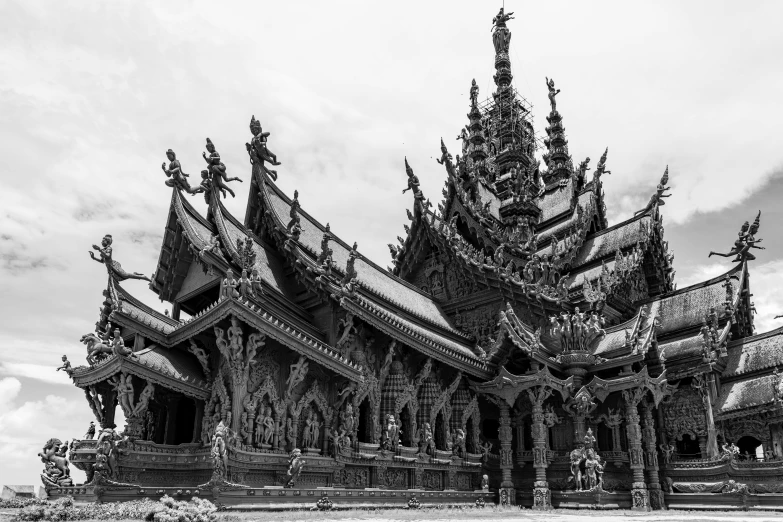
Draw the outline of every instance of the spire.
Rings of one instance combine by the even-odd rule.
[[[479,90],[474,78],[470,90],[471,108],[468,114],[469,121],[468,128],[469,133],[468,138],[468,156],[475,166],[483,166],[485,160],[487,156],[487,151],[485,145],[486,140],[485,135],[481,112],[478,107],[477,101]]]
[[[547,137],[544,142],[548,150],[542,157],[547,166],[546,181],[550,182],[558,180],[564,180],[571,176],[573,168],[573,163],[568,150],[568,142],[565,136],[565,131],[562,121],[562,117],[556,108],[556,95],[561,91],[554,88],[554,80],[547,77],[546,82],[549,92],[548,96],[550,101],[551,111],[547,118],[549,124],[546,128]]]

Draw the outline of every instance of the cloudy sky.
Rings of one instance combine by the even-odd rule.
[[[3,145],[0,241],[0,484],[39,484],[40,463],[35,456],[46,439],[81,437],[92,417],[83,395],[57,367],[62,354],[82,365],[85,352],[78,338],[93,328],[106,282],[105,268],[90,260],[86,252],[108,232],[115,237],[115,257],[129,270],[153,273],[171,196],[160,168],[166,148],[175,149],[187,173],[199,175],[206,136],[212,138],[231,174],[243,179],[228,207],[243,219],[250,171],[244,146],[251,114],[260,119],[281,162],[280,185],[289,193],[298,188],[303,207],[384,267],[390,262],[386,244],[400,234],[412,196],[399,193],[405,186],[404,158],[406,154],[428,196],[437,202],[446,172],[435,162],[441,135],[456,153],[456,135],[466,119],[470,80],[476,78],[484,98],[492,91],[493,55],[489,28],[499,5],[476,1],[388,2],[144,2],[140,1],[0,2],[3,36],[0,45],[0,138]],[[771,318],[783,310],[783,243],[780,232],[783,190],[783,70],[780,66],[783,36],[776,21],[783,19],[782,2],[542,2],[506,0],[507,10],[513,11],[511,51],[515,87],[534,105],[537,132],[543,133],[548,106],[544,76],[553,77],[562,92],[558,98],[574,159],[597,158],[608,145],[611,174],[604,179],[610,220],[617,223],[645,204],[668,163],[674,192],[663,211],[680,287],[717,275],[731,266],[727,259],[706,257],[710,249],[728,250],[741,223],[763,210],[761,233],[766,246],[751,269],[759,332],[782,325]],[[125,286],[146,302],[164,309],[144,282],[130,281]],[[191,201],[203,211],[203,197]]]

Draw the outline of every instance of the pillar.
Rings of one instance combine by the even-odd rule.
[[[703,399],[705,411],[705,417],[707,425],[707,442],[706,454],[707,458],[713,458],[718,456],[719,452],[717,442],[717,431],[713,414],[712,397],[715,389],[714,376],[710,374],[707,376],[708,384],[707,388],[704,392]]]
[[[546,470],[548,466],[547,455],[547,428],[544,421],[543,406],[544,401],[551,395],[552,390],[544,386],[540,386],[527,390],[532,406],[532,422],[531,431],[533,446],[533,464],[535,473],[533,509],[551,509],[551,495],[546,476]]]
[[[627,432],[630,466],[633,476],[633,480],[631,493],[632,497],[632,509],[636,511],[649,511],[649,498],[644,475],[644,458],[640,425],[640,419],[637,407],[647,391],[641,387],[628,390],[624,390],[622,394],[626,407]]]
[[[653,509],[666,509],[662,490],[660,485],[658,460],[657,455],[657,442],[655,426],[653,415],[653,404],[648,401],[643,401],[642,406],[642,420],[643,426],[642,431],[645,448],[645,460],[647,479],[647,486],[649,497],[650,507]]]
[[[500,488],[500,498],[501,504],[516,504],[515,491],[512,479],[513,460],[512,439],[512,430],[508,404],[503,401],[499,403],[500,415],[499,423],[500,457],[500,465],[502,476],[502,480]]]

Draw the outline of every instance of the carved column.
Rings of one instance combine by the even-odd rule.
[[[646,390],[641,387],[622,391],[622,395],[626,406],[627,432],[630,466],[633,475],[632,494],[632,509],[638,511],[649,511],[649,500],[644,475],[644,461],[641,436],[640,419],[637,409],[638,405],[644,396]]]
[[[661,489],[658,471],[657,445],[655,425],[653,415],[653,404],[646,400],[642,402],[642,423],[643,427],[642,431],[645,448],[645,459],[650,507],[653,509],[665,509],[664,497]]]
[[[500,465],[502,476],[501,488],[500,493],[501,503],[516,504],[514,485],[512,479],[513,460],[512,439],[512,430],[508,404],[503,401],[499,402],[500,416],[499,438],[501,447],[500,450]]]
[[[528,390],[528,394],[532,404],[531,431],[533,446],[533,465],[535,469],[534,496],[533,509],[551,509],[551,495],[546,476],[546,470],[548,466],[547,455],[547,430],[543,410],[543,403],[551,395],[552,390],[544,386],[538,386]]]

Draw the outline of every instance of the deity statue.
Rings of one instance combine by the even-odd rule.
[[[265,294],[263,288],[262,281],[263,281],[256,268],[253,268],[251,271],[250,278],[249,278],[253,294],[257,297]]]
[[[201,258],[208,252],[210,252],[217,256],[220,256],[220,247],[219,238],[217,234],[211,234],[210,239],[206,243],[202,249],[196,249],[193,245],[189,245],[191,251],[195,255]]]
[[[207,380],[211,379],[211,374],[209,366],[209,355],[206,350],[198,346],[193,339],[189,340],[190,345],[187,350],[196,357],[198,361]]]
[[[306,419],[305,424],[303,431],[303,443],[305,448],[309,448],[312,447],[312,429],[313,415],[311,411]]]
[[[72,486],[73,482],[70,476],[69,464],[66,455],[68,448],[68,444],[64,444],[58,439],[54,438],[48,440],[41,451],[38,455],[45,466],[44,472],[41,475],[41,479],[45,487],[65,487]]]
[[[465,457],[466,453],[466,439],[465,435],[464,430],[457,428],[453,437],[452,448],[453,454],[461,457]]]
[[[290,453],[289,460],[289,466],[286,474],[288,478],[285,484],[285,488],[291,488],[294,486],[300,475],[306,462],[301,455],[301,449],[296,448]]]
[[[573,480],[575,487],[577,491],[582,491],[582,481],[581,464],[583,457],[583,449],[576,449],[570,452],[570,467],[571,475],[570,480]]]
[[[239,298],[239,293],[237,289],[239,285],[239,283],[235,277],[233,272],[230,268],[226,270],[226,277],[221,281],[220,299],[233,298]]]
[[[190,176],[182,170],[180,162],[176,159],[176,155],[172,149],[167,149],[166,155],[170,163],[167,169],[165,162],[162,164],[161,168],[169,179],[165,181],[165,184],[170,187],[174,187],[184,191],[190,194],[195,194],[203,191],[202,187],[192,188],[186,178]]]
[[[252,283],[248,276],[248,272],[247,269],[242,269],[240,278],[239,279],[239,292],[240,296],[244,298],[255,297],[252,287]]]
[[[134,396],[134,388],[132,382],[132,375],[125,373],[120,373],[120,374],[108,380],[108,381],[114,388],[117,393],[119,405],[120,405],[126,418],[132,417],[134,406],[133,402]]]
[[[150,278],[140,273],[136,272],[130,273],[125,271],[120,264],[112,258],[112,248],[113,238],[109,233],[103,237],[100,248],[98,245],[92,245],[93,249],[99,252],[100,258],[97,259],[93,251],[89,251],[90,257],[95,261],[105,265],[110,275],[119,282],[131,279],[145,280],[151,282]]]
[[[482,461],[486,463],[492,451],[492,444],[488,441],[486,441],[482,444],[478,444],[478,448],[479,448],[482,455]]]
[[[289,369],[289,375],[286,381],[287,388],[286,389],[286,397],[290,397],[294,388],[302,382],[305,378],[309,368],[309,362],[306,357],[300,356],[297,362],[291,365]]]
[[[355,418],[353,412],[353,408],[350,402],[346,404],[345,409],[341,412],[340,416],[341,420],[341,425],[340,429],[346,433],[350,434],[353,433],[355,426]]]
[[[61,366],[56,369],[56,371],[64,370],[66,374],[70,377],[73,375],[74,371],[72,367],[70,362],[68,360],[66,355],[62,355],[62,360],[63,364]]]
[[[763,240],[761,239],[755,240],[755,235],[758,231],[760,224],[760,210],[754,222],[751,226],[746,220],[738,234],[738,239],[735,241],[734,246],[727,254],[711,251],[708,257],[715,255],[722,257],[727,257],[736,256],[733,262],[747,261],[754,260],[755,256],[749,252],[751,248],[760,249],[766,248],[755,245]]]
[[[96,430],[95,424],[94,421],[90,421],[90,424],[87,431],[83,437],[83,440],[93,440],[95,436]]]
[[[240,417],[240,435],[242,440],[246,441],[250,441],[252,434],[252,428],[250,424],[247,412],[243,411]]]
[[[121,332],[119,328],[117,328],[113,332],[114,336],[112,340],[112,350],[115,355],[120,356],[129,356],[136,357],[132,350],[126,347],[125,347],[123,338],[121,336]]]
[[[205,152],[201,153],[208,166],[208,170],[211,175],[212,188],[217,188],[225,198],[226,191],[235,197],[235,193],[225,184],[231,181],[243,181],[237,177],[229,178],[226,173],[226,167],[221,161],[220,155],[216,150],[211,140],[207,138],[206,148],[209,153],[209,158]]]
[[[552,113],[557,112],[556,107],[556,95],[560,93],[560,89],[555,90],[554,80],[546,77],[546,83],[548,90],[548,96],[550,103]]]
[[[508,53],[511,35],[511,33],[506,26],[506,22],[513,18],[513,12],[507,14],[504,12],[504,8],[501,8],[498,14],[493,19],[493,36],[493,43],[496,54]]]
[[[255,119],[254,115],[251,117],[250,128],[253,137],[250,143],[246,143],[246,147],[251,158],[251,164],[258,160],[263,161],[267,161],[276,166],[282,164],[277,161],[277,156],[268,149],[267,144],[267,139],[270,135],[270,132],[263,132],[260,121]],[[273,179],[276,179],[276,175]]]
[[[481,486],[482,491],[486,492],[489,491],[489,483],[488,476],[489,475],[486,474],[482,475]]]
[[[230,435],[230,430],[221,420],[214,429],[211,440],[211,456],[213,463],[213,478],[225,480],[227,475],[228,465],[228,456],[227,449],[228,439]]]
[[[593,435],[592,429],[588,428],[586,433],[584,437],[584,444],[585,448],[591,448],[595,445],[596,439]]]
[[[137,402],[133,410],[133,416],[137,417],[141,414],[147,411],[149,405],[149,401],[153,398],[155,387],[152,382],[147,382],[145,387],[140,394]]]
[[[400,431],[394,416],[388,413],[383,431],[383,440],[382,444],[384,449],[392,451],[396,449],[399,443]]]
[[[659,447],[660,447],[662,453],[664,464],[670,464],[676,451],[676,447],[671,444],[662,443]]]
[[[429,423],[425,422],[419,431],[418,437],[419,439],[419,454],[429,454],[435,457],[435,442],[434,442],[432,430]]]
[[[591,490],[599,486],[600,483],[599,478],[600,474],[603,470],[603,467],[597,457],[595,452],[592,448],[586,449],[585,466],[585,485],[588,490]]]
[[[591,169],[588,166],[590,159],[588,156],[584,161],[580,162],[578,173],[579,182],[583,183],[586,178],[587,171]]]
[[[310,427],[311,435],[311,448],[319,449],[320,447],[321,425],[316,415],[313,414],[312,422]]]

